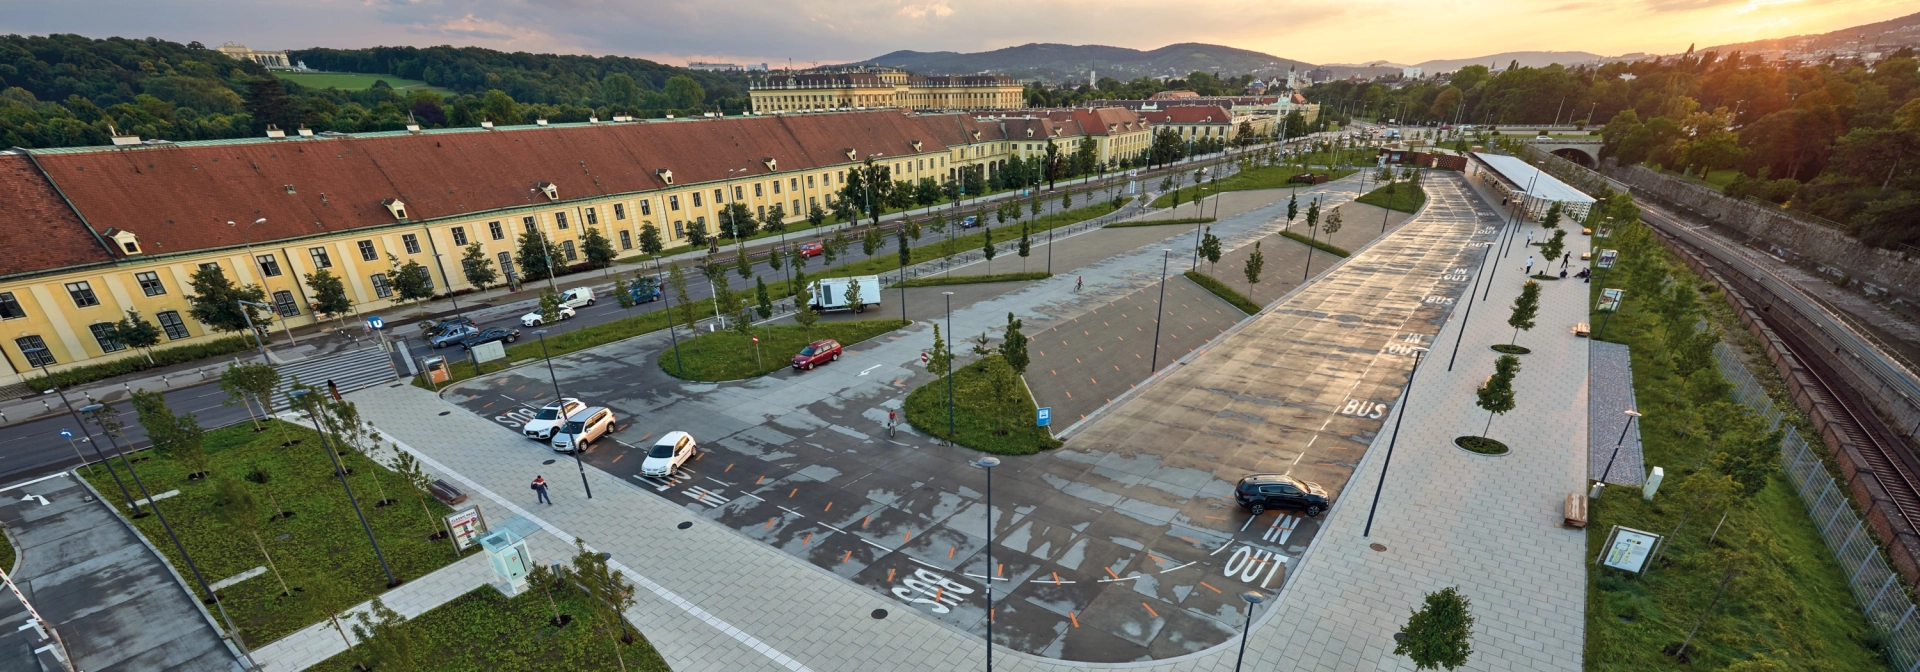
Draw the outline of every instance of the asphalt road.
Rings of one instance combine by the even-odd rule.
[[[62,414],[16,424],[0,429],[0,483],[15,483],[70,468],[84,461],[97,461],[100,454],[110,458],[115,455],[114,447],[88,419],[84,425],[75,421],[72,414]],[[241,405],[222,405],[228,398],[216,383],[171,390],[165,393],[168,406],[178,413],[193,413],[204,428],[210,429],[248,421],[249,415]],[[120,443],[121,448],[142,448],[148,445],[145,431],[138,422],[130,401],[111,405],[123,427]],[[83,396],[69,396],[68,400],[76,410],[93,403]],[[42,396],[56,412],[63,408],[59,395],[47,394]],[[75,434],[71,443],[60,435],[63,429]],[[99,443],[99,454],[88,444],[89,436]]]

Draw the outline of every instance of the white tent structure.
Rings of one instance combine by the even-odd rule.
[[[1596,199],[1565,183],[1523,159],[1512,156],[1475,152],[1470,154],[1468,178],[1482,180],[1493,190],[1505,198],[1516,199],[1529,217],[1536,219],[1544,215],[1554,203],[1560,203],[1564,217],[1577,221],[1584,218]]]

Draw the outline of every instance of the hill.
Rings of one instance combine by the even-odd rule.
[[[1715,51],[1725,54],[1735,50],[1751,53],[1759,52],[1876,51],[1890,53],[1902,47],[1920,47],[1920,12],[1886,21],[1846,28],[1817,35],[1801,35],[1707,47],[1698,51]]]
[[[1426,61],[1418,64],[1426,73],[1451,72],[1468,65],[1481,64],[1495,64],[1496,68],[1504,69],[1516,59],[1522,67],[1544,67],[1556,63],[1565,66],[1588,63],[1605,60],[1604,56],[1582,51],[1519,51],[1499,53],[1475,58],[1459,59],[1439,59]]]
[[[1124,81],[1139,77],[1164,76],[1183,76],[1192,72],[1218,73],[1222,75],[1255,74],[1264,76],[1283,74],[1290,66],[1304,70],[1313,66],[1304,62],[1254,51],[1216,45],[1193,43],[1174,44],[1148,51],[1100,45],[1074,45],[1034,43],[978,53],[897,51],[850,65],[879,65],[897,67],[924,74],[959,74],[990,73],[1055,81],[1083,79],[1091,72]]]

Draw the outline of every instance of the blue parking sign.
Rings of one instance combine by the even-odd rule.
[[[65,429],[61,429],[60,434],[63,438],[70,439],[73,437],[73,433],[69,430]]]
[[[1041,407],[1037,409],[1037,426],[1042,427],[1050,426],[1051,414],[1051,407]]]
[[[382,318],[378,316],[368,316],[366,319],[367,328],[374,330],[381,330],[384,326],[384,322]]]

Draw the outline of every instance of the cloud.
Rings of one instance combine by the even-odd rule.
[[[954,11],[945,0],[932,0],[928,2],[901,6],[895,15],[915,19],[924,19],[930,16],[937,18],[945,18],[953,15]]]

